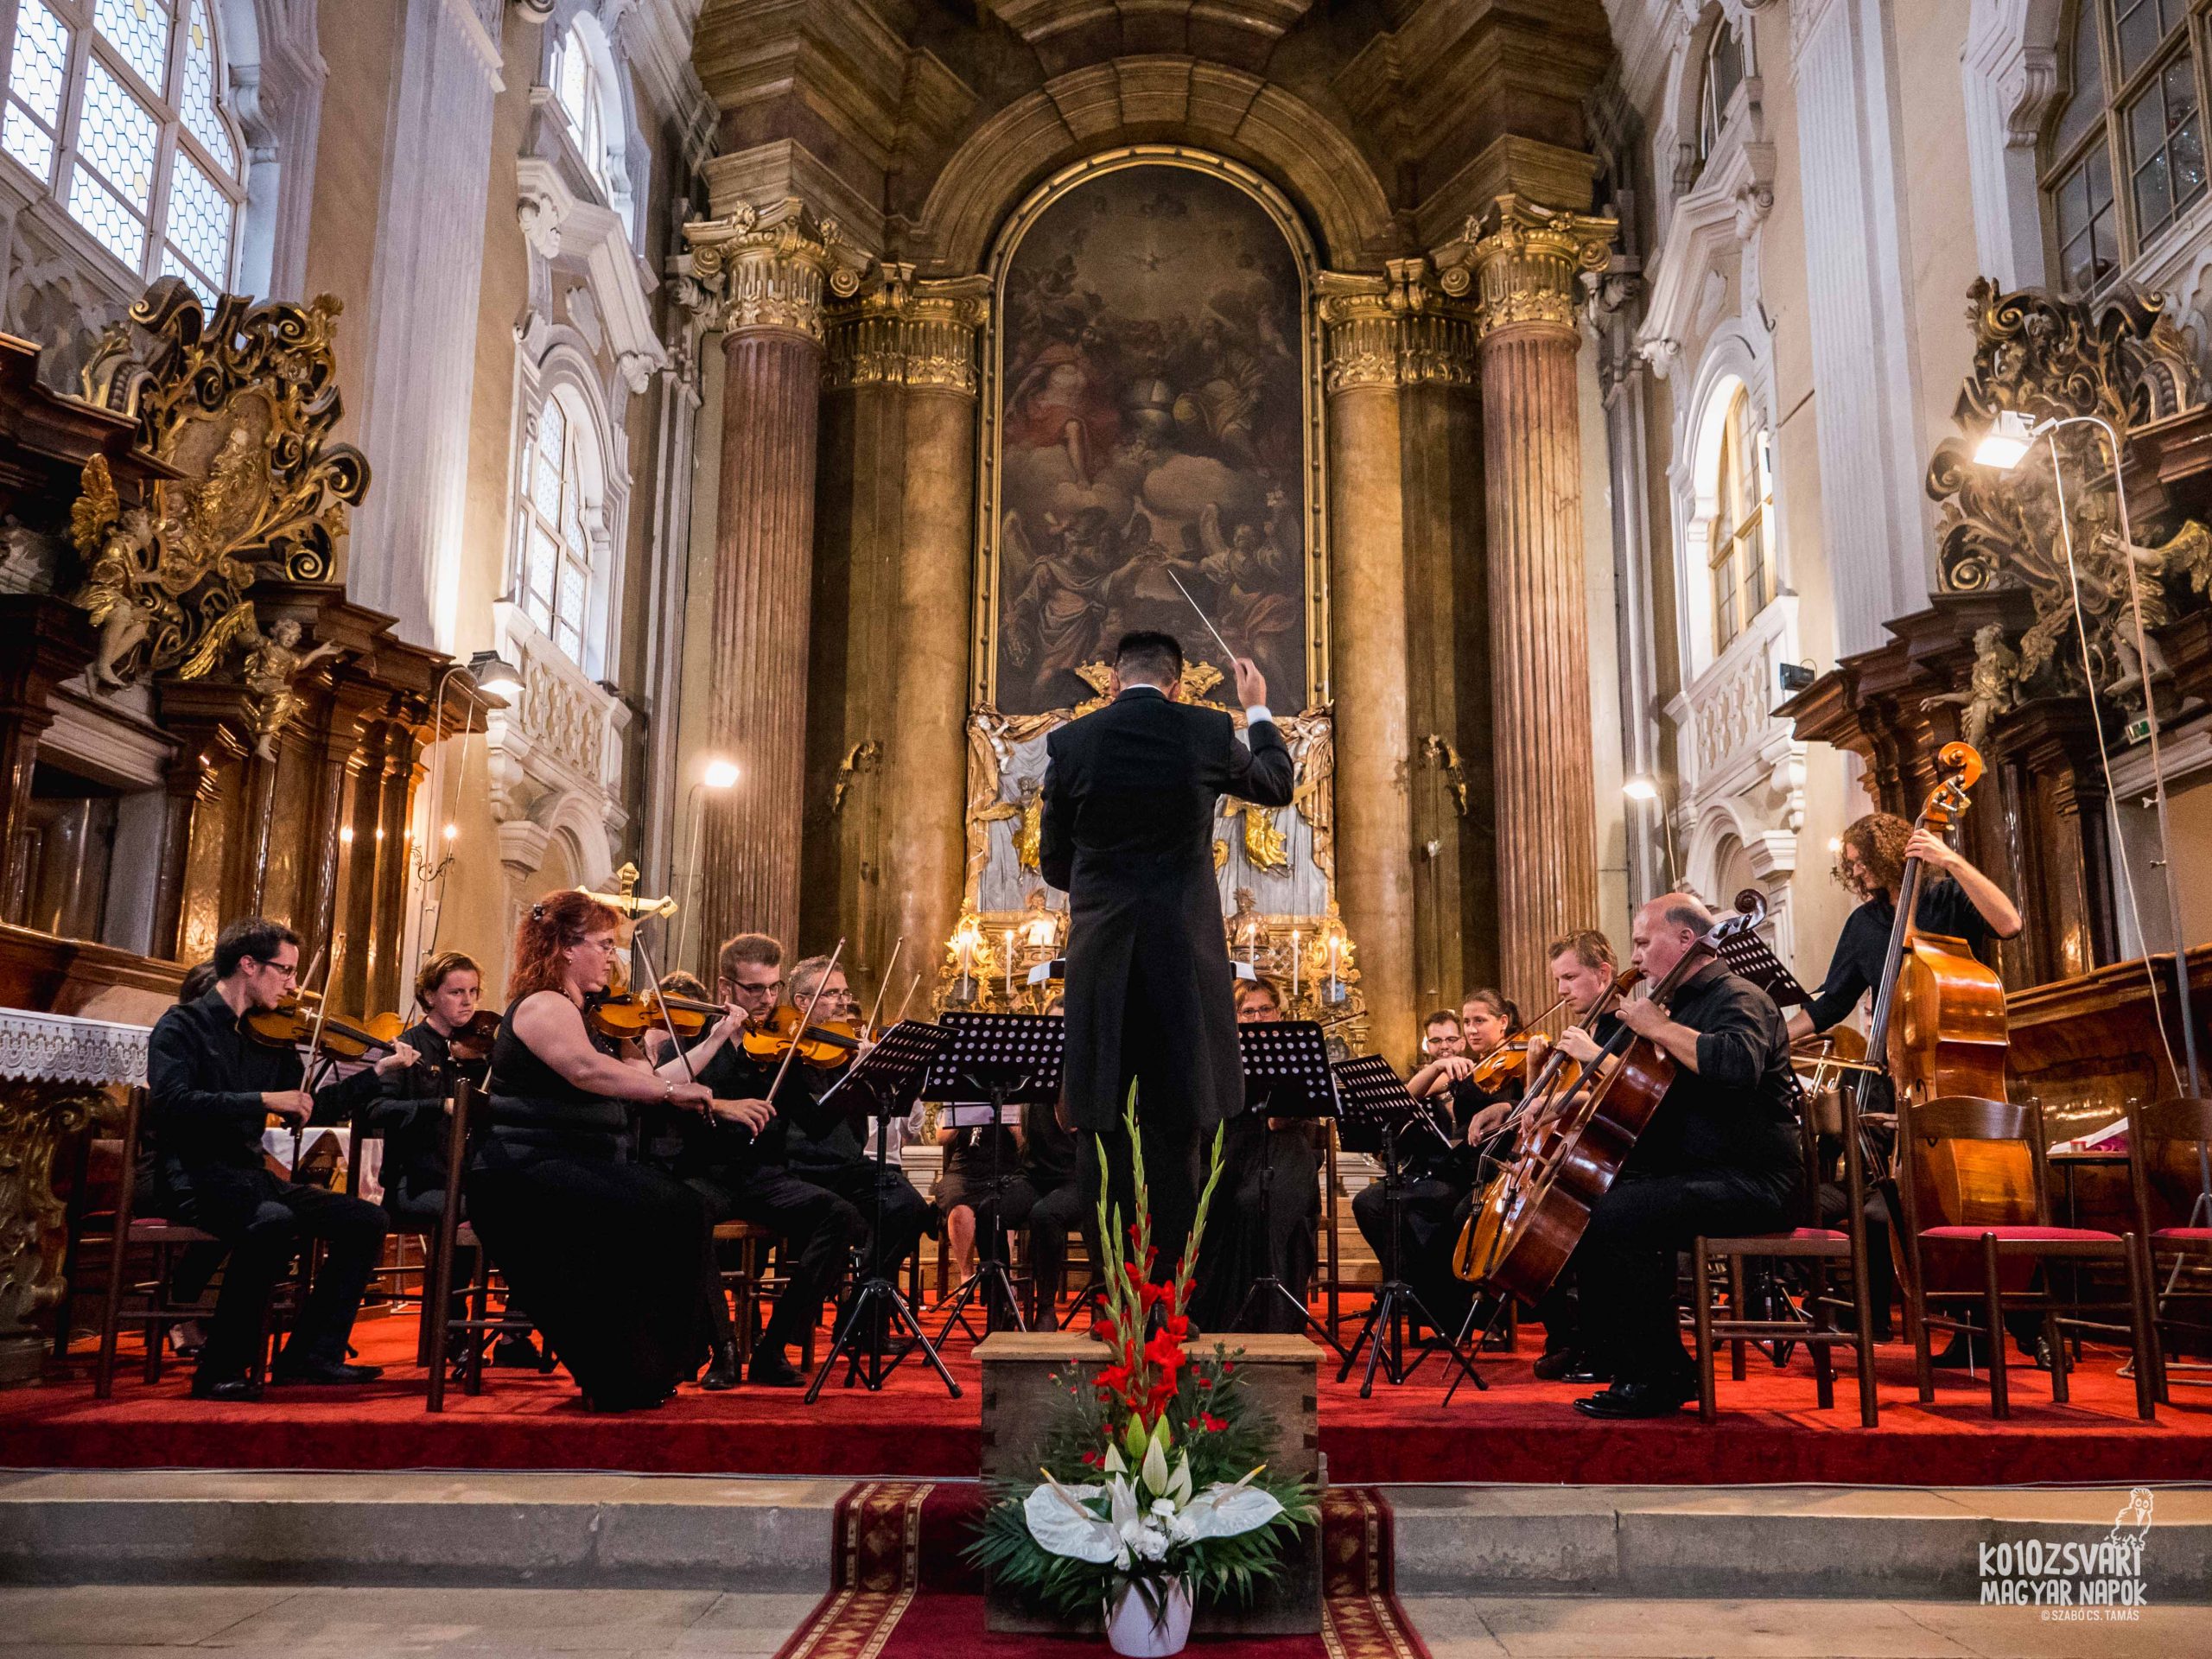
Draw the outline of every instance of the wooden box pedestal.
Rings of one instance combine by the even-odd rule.
[[[988,1479],[1035,1478],[1039,1448],[1061,1396],[1051,1379],[1056,1375],[1094,1376],[1105,1362],[1104,1345],[1077,1332],[999,1332],[988,1337],[976,1351],[982,1368],[982,1474]],[[1318,1375],[1321,1350],[1300,1336],[1240,1335],[1221,1339],[1235,1353],[1250,1401],[1276,1425],[1267,1455],[1269,1470],[1325,1483],[1318,1442]],[[1319,1631],[1321,1579],[1319,1528],[1308,1530],[1289,1560],[1286,1572],[1244,1607],[1199,1607],[1193,1634],[1302,1634]],[[991,1586],[987,1600],[988,1629],[996,1632],[1051,1633],[1064,1627],[1026,1611]],[[1192,1344],[1192,1357],[1212,1352],[1214,1341]]]

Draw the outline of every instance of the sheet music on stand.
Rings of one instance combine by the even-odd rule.
[[[980,1093],[997,1094],[1001,1104],[1056,1102],[1059,1096],[1065,1024],[1063,1016],[953,1011],[943,1017],[944,1045],[930,1062],[922,1089],[923,1098],[940,1102],[973,1102]]]
[[[867,1103],[868,1115],[874,1116],[904,1117],[911,1109],[928,1066],[945,1046],[947,1034],[941,1027],[920,1020],[905,1020],[893,1027],[841,1077],[831,1092],[842,1090],[858,1093]]]
[[[1400,1160],[1421,1145],[1448,1152],[1451,1142],[1440,1129],[1434,1116],[1413,1097],[1387,1059],[1378,1055],[1368,1055],[1332,1064],[1341,1122],[1340,1140],[1344,1149],[1379,1155],[1383,1151],[1386,1128],[1394,1141]]]
[[[1763,988],[1783,1009],[1810,1004],[1811,995],[1796,979],[1792,971],[1777,958],[1764,939],[1754,929],[1750,928],[1716,941],[1717,952],[1730,971]]]
[[[1265,1107],[1271,1116],[1288,1118],[1328,1118],[1338,1116],[1335,1080],[1331,1069],[1325,1035],[1318,1022],[1307,1021],[1246,1022],[1236,1027],[1248,1104]]]

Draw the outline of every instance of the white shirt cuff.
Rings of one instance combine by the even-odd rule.
[[[1262,702],[1247,706],[1245,712],[1247,717],[1248,726],[1259,723],[1274,723],[1274,717],[1267,706]]]

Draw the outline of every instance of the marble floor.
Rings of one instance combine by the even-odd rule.
[[[470,1659],[551,1653],[772,1656],[816,1601],[813,1596],[639,1590],[99,1586],[0,1589],[0,1656],[55,1655],[58,1659],[127,1659],[212,1648],[242,1659],[298,1659],[321,1653],[372,1659],[391,1656],[465,1655]],[[1941,1603],[1853,1600],[1745,1601],[1573,1597],[1507,1599],[1425,1596],[1406,1603],[1434,1659],[1692,1659],[1693,1656],[1758,1656],[1759,1659],[2184,1659],[2212,1654],[2212,1618],[2202,1605],[2149,1608],[2133,1624],[2045,1624],[2035,1611]]]

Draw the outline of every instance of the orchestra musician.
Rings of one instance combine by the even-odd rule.
[[[1784,1230],[1802,1176],[1788,1037],[1780,1011],[1766,993],[1714,960],[1703,963],[1677,987],[1667,1008],[1643,998],[1621,1004],[1620,1023],[1672,1058],[1677,1072],[1611,1186],[1592,1211],[1570,1264],[1578,1275],[1582,1331],[1613,1380],[1610,1389],[1575,1402],[1578,1411],[1605,1420],[1669,1416],[1696,1395],[1695,1369],[1682,1346],[1675,1300],[1675,1255],[1699,1235],[1749,1235]],[[1693,898],[1677,893],[1652,899],[1634,919],[1634,964],[1653,982],[1662,980],[1713,926],[1712,914]]]
[[[1520,1098],[1522,1078],[1510,1076],[1490,1089],[1476,1079],[1477,1060],[1497,1049],[1520,1024],[1517,1009],[1497,991],[1486,988],[1471,993],[1461,1006],[1475,1016],[1471,1031],[1448,1008],[1432,1013],[1424,1024],[1424,1063],[1408,1082],[1408,1093],[1448,1109],[1449,1146],[1418,1141],[1404,1154],[1401,1236],[1397,1241],[1399,1271],[1433,1314],[1456,1332],[1464,1316],[1471,1291],[1450,1272],[1451,1246],[1471,1209],[1481,1173],[1482,1147],[1511,1104]],[[1389,1209],[1380,1182],[1364,1187],[1352,1199],[1354,1218],[1380,1260],[1389,1260]]]
[[[1236,690],[1247,715],[1247,742],[1239,742],[1230,715],[1181,704],[1184,654],[1173,635],[1138,631],[1117,641],[1107,706],[1051,733],[1041,810],[1041,870],[1046,882],[1070,893],[1064,1086],[1069,1127],[1103,1138],[1110,1204],[1126,1218],[1135,1214],[1131,1144],[1123,1122],[1131,1081],[1136,1081],[1155,1249],[1154,1273],[1163,1282],[1175,1271],[1196,1213],[1201,1140],[1243,1108],[1242,1069],[1235,1034],[1230,972],[1211,852],[1218,798],[1224,792],[1273,808],[1290,804],[1295,788],[1295,763],[1265,703],[1266,680],[1249,658],[1235,661]],[[1090,1157],[1078,1161],[1087,1198],[1095,1198],[1100,1166]]]
[[[1257,1109],[1229,1118],[1224,1136],[1222,1182],[1215,1196],[1192,1304],[1192,1317],[1204,1328],[1222,1329],[1236,1319],[1255,1280],[1271,1274],[1303,1302],[1317,1266],[1315,1244],[1319,1218],[1321,1154],[1312,1121],[1272,1116]],[[1236,982],[1235,1009],[1237,1024],[1273,1024],[1283,1020],[1283,994],[1273,980],[1262,976]],[[1259,1303],[1260,1331],[1294,1332],[1302,1325],[1281,1299],[1268,1297]]]
[[[757,1131],[770,1116],[763,1102],[715,1102],[708,1086],[691,1078],[682,1056],[656,1066],[586,1024],[587,1001],[609,986],[618,944],[619,912],[585,893],[572,890],[549,893],[522,917],[516,931],[507,1007],[490,1056],[488,1130],[465,1178],[470,1222],[514,1293],[571,1373],[591,1410],[614,1412],[656,1408],[696,1373],[707,1348],[702,1317],[711,1236],[702,1205],[690,1187],[645,1165],[624,1160],[630,1103],[652,1103],[727,1117]],[[740,1023],[730,1014],[710,1028],[709,1041],[726,1044]]]
[[[1992,940],[2018,937],[2024,924],[2018,908],[1998,885],[1937,835],[1894,815],[1878,812],[1860,817],[1842,832],[1834,869],[1836,879],[1859,899],[1839,937],[1826,978],[1809,1004],[1789,1015],[1789,1034],[1796,1040],[1827,1032],[1851,1016],[1884,978],[1905,863],[1916,857],[1927,868],[1913,922],[1919,931],[1962,940],[1975,957],[1986,957]],[[1890,1338],[1895,1272],[1889,1240],[1890,1202],[1879,1187],[1869,1193],[1866,1205],[1868,1292],[1878,1341]],[[1957,1332],[1935,1362],[1940,1366],[1967,1364],[1972,1346]],[[1885,1113],[1891,1106],[1885,1077],[1866,1098],[1866,1109]],[[2029,1352],[2041,1338],[2040,1321],[2023,1318],[2018,1334]]]
[[[1599,1061],[1605,1047],[1618,1032],[1618,1017],[1611,1006],[1618,962],[1611,942],[1601,931],[1584,930],[1553,942],[1547,954],[1555,994],[1564,1001],[1573,1022],[1560,1034],[1556,1045],[1579,1067]],[[1610,1381],[1579,1338],[1579,1306],[1571,1262],[1536,1304],[1533,1313],[1546,1332],[1545,1350],[1535,1363],[1534,1374],[1540,1380],[1582,1383]],[[1493,1123],[1478,1121],[1476,1133],[1487,1135]],[[1532,1051],[1530,1066],[1540,1065],[1540,1049]],[[1491,1108],[1501,1118],[1505,1108]]]
[[[248,916],[227,923],[218,937],[213,959],[213,982],[201,996],[165,1010],[149,1037],[147,1127],[151,1177],[149,1210],[213,1235],[230,1254],[222,1287],[190,1389],[194,1398],[242,1402],[261,1396],[251,1373],[269,1296],[298,1251],[315,1239],[325,1242],[326,1255],[289,1339],[270,1370],[272,1383],[357,1384],[375,1379],[379,1368],[348,1363],[350,1332],[385,1236],[385,1214],[375,1206],[315,1185],[283,1180],[266,1167],[261,1137],[270,1116],[303,1126],[315,1110],[300,1053],[292,1046],[271,1046],[247,1033],[246,1016],[278,1007],[296,989],[300,939],[289,928],[263,918]]]
[[[1031,1101],[1023,1107],[1020,1164],[1006,1192],[1003,1205],[1007,1226],[1024,1225],[1038,1314],[1035,1323],[1046,1329],[1057,1323],[1057,1302],[1063,1289],[1070,1232],[1083,1230],[1092,1262],[1099,1261],[1094,1210],[1085,1208],[1077,1167],[1082,1146],[1077,1136],[1061,1124],[1056,1105]],[[1056,993],[1045,1005],[1047,1014],[1065,1014],[1065,1000]]]
[[[675,1116],[671,1122],[657,1120],[648,1133],[647,1156],[685,1182],[703,1202],[710,1224],[739,1219],[771,1230],[784,1242],[788,1281],[753,1352],[746,1378],[759,1387],[798,1387],[806,1379],[791,1363],[790,1352],[818,1323],[823,1306],[846,1268],[851,1249],[866,1237],[867,1217],[839,1193],[798,1176],[790,1166],[789,1147],[798,1124],[811,1120],[815,1099],[804,1066],[794,1062],[776,1084],[780,1058],[750,1054],[740,1040],[707,1054],[693,1052],[699,1080],[719,1098],[766,1103],[773,1087],[773,1117],[755,1133],[736,1125]],[[781,942],[766,934],[744,931],[720,946],[715,1001],[739,1010],[747,1030],[760,1033],[770,1026],[786,991]],[[714,1360],[701,1387],[733,1387],[738,1379],[734,1336],[718,1280],[710,1288]]]

